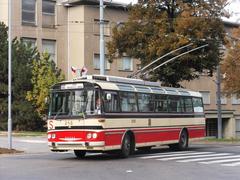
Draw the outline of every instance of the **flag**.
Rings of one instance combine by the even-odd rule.
[[[81,70],[81,75],[86,75],[88,71],[88,69],[84,66]]]
[[[75,74],[77,70],[75,67],[71,66],[71,71]]]

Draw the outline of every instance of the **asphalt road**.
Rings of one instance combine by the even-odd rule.
[[[80,160],[76,158],[72,152],[62,153],[53,153],[49,151],[45,143],[47,139],[38,137],[32,138],[14,138],[13,145],[20,150],[25,150],[25,154],[11,155],[0,155],[0,180],[34,180],[65,179],[69,180],[73,179],[88,180],[122,180],[126,179],[141,180],[172,180],[170,179],[179,180],[208,180],[233,179],[240,180],[240,145],[214,145],[196,144],[192,145],[188,152],[172,152],[166,147],[162,147],[157,149],[153,149],[151,152],[146,154],[139,152],[127,159],[121,159],[114,155],[100,154],[87,154],[86,158]],[[0,137],[0,146],[6,146],[6,137]]]

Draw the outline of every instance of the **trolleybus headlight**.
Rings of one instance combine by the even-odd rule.
[[[97,133],[93,133],[92,136],[92,138],[96,139],[97,137]]]
[[[52,139],[55,139],[56,138],[56,134],[52,134]]]
[[[51,134],[48,134],[48,139],[51,139]]]
[[[91,139],[92,138],[92,134],[90,133],[87,134],[87,139]]]

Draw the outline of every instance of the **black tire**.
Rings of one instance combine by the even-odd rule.
[[[84,158],[86,154],[86,151],[82,150],[74,150],[74,153],[77,158],[80,159]]]
[[[126,134],[125,135],[123,139],[120,152],[120,156],[123,158],[127,158],[131,153],[131,148],[132,150],[131,143],[132,145],[131,140],[131,138],[129,134],[128,133]]]
[[[187,150],[188,148],[188,144],[189,140],[187,131],[185,129],[183,130],[182,131],[179,138],[179,142],[176,144],[171,144],[169,145],[170,149],[175,150],[184,151],[182,150]]]

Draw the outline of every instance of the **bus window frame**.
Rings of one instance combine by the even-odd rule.
[[[136,95],[138,107],[138,113],[155,113],[155,101],[152,100],[154,100],[153,95],[154,97],[154,93],[147,93],[141,92],[137,92]],[[153,111],[140,111],[139,106],[139,100],[138,95],[140,95],[141,94],[150,95],[151,97],[150,101],[151,100],[153,104]]]
[[[102,109],[104,113],[121,113],[122,112],[121,109],[120,98],[119,91],[113,90],[106,90],[102,89],[101,92],[102,96],[101,97],[103,103],[102,104]],[[118,104],[117,102],[119,110],[120,111],[111,112],[107,112],[106,109],[104,98],[105,98],[104,95],[105,97],[105,92],[115,92],[117,94],[117,98]]]
[[[118,91],[119,102],[120,106],[120,112],[123,113],[140,113],[139,110],[138,101],[137,96],[137,92],[131,91]],[[121,101],[120,94],[123,93],[130,93],[134,94],[134,98],[136,103],[137,109],[136,111],[124,111],[122,110]]]

